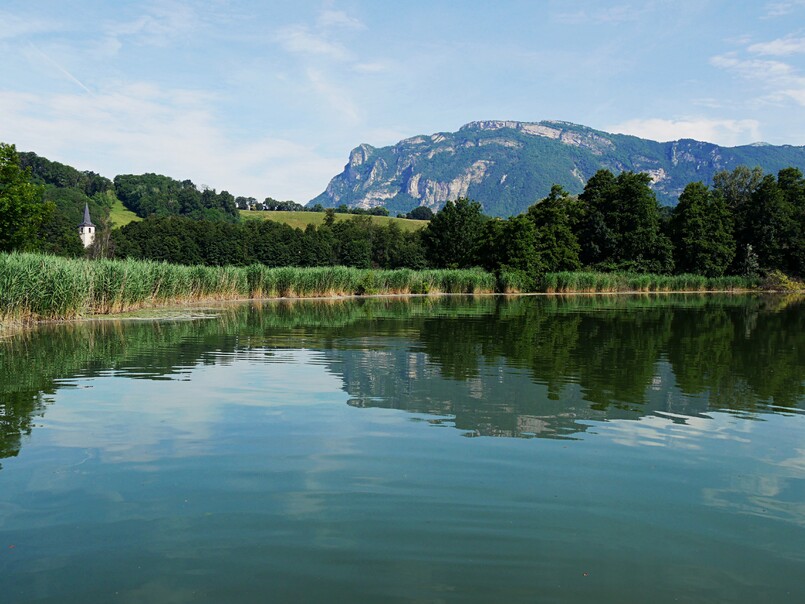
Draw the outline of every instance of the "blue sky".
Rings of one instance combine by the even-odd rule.
[[[361,143],[383,146],[414,135],[455,130],[468,121],[485,119],[564,120],[663,141],[689,137],[731,146],[763,140],[775,144],[805,145],[805,0],[754,2],[720,0],[623,2],[426,0],[391,2],[376,0],[258,1],[196,0],[6,0],[0,4],[0,141],[106,176],[153,171],[240,195],[305,201],[320,193],[347,161],[349,150]]]

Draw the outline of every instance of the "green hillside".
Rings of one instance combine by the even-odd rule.
[[[270,220],[290,225],[295,228],[305,229],[307,225],[312,224],[318,227],[324,223],[325,212],[302,212],[280,211],[259,211],[239,210],[241,218],[249,220]],[[382,216],[367,216],[373,223],[380,226],[384,226],[390,223],[395,223],[404,231],[414,231],[425,227],[429,222],[422,220],[413,220]],[[356,216],[353,214],[346,214],[336,213],[336,221],[344,221]]]

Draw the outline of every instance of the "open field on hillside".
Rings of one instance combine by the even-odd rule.
[[[270,220],[288,224],[293,227],[303,229],[309,224],[319,226],[323,224],[325,213],[321,212],[262,211],[261,211],[240,210],[240,214],[243,219]],[[381,216],[369,216],[373,223],[384,226],[392,222],[396,223],[403,231],[414,231],[425,227],[429,222]],[[336,221],[346,220],[356,216],[351,214],[336,214]]]
[[[115,199],[110,211],[110,218],[113,228],[118,228],[135,221],[141,221],[142,219],[133,212],[124,207],[120,199]]]

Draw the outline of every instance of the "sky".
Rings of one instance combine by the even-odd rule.
[[[415,135],[456,130],[469,121],[496,119],[525,121],[558,120],[664,141],[688,137],[729,146],[761,142],[805,146],[805,0],[660,0],[640,2],[551,0],[407,0],[403,3],[378,0],[0,0],[0,142],[112,178],[117,174],[154,172],[243,196],[306,202],[323,191],[330,179],[343,169],[351,149],[364,142],[381,147]]]

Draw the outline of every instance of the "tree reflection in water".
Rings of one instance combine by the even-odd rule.
[[[320,351],[329,370],[340,376],[353,406],[403,409],[454,426],[472,435],[567,437],[586,430],[591,421],[638,417],[656,411],[698,416],[716,408],[755,413],[792,411],[802,404],[805,370],[805,311],[802,299],[767,296],[636,296],[384,298],[338,301],[290,301],[225,307],[203,320],[103,321],[41,326],[0,340],[0,459],[19,454],[23,435],[30,434],[36,418],[44,414],[64,379],[111,374],[145,380],[186,378],[197,365],[234,363],[245,354],[253,361],[256,352],[268,357],[277,350],[305,348]]]

